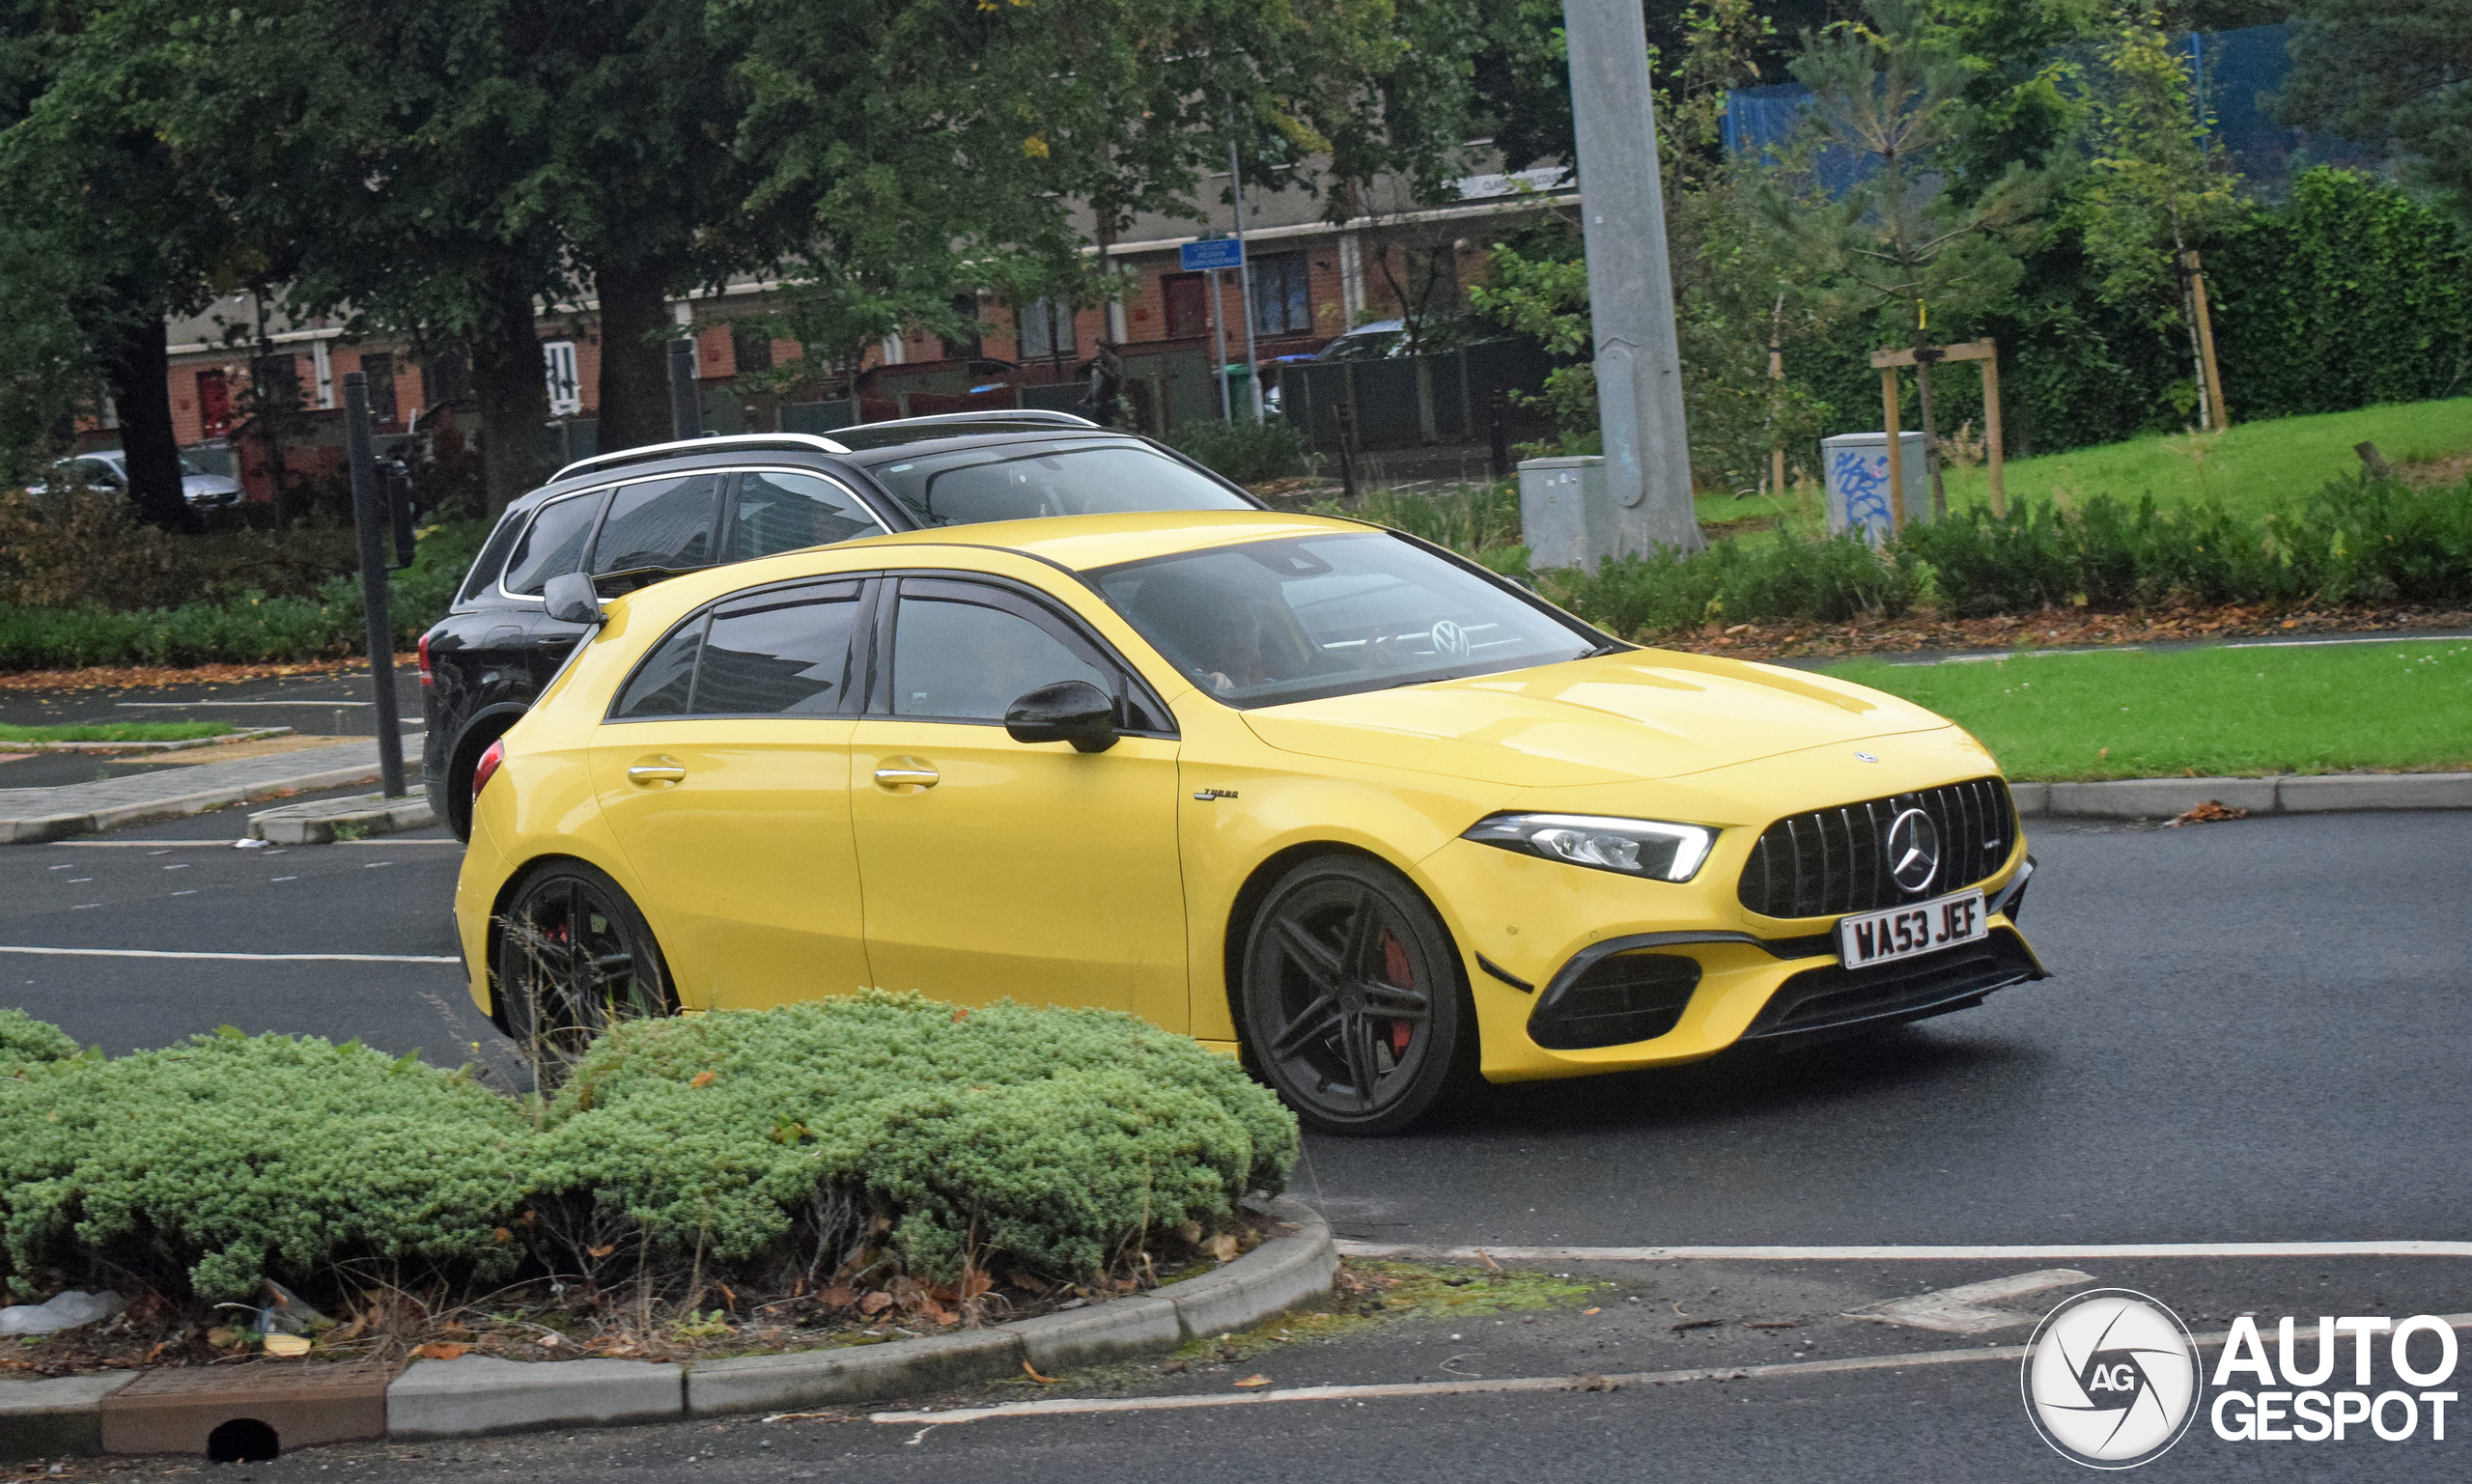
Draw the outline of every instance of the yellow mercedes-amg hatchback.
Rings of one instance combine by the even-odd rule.
[[[549,601],[600,629],[482,766],[457,910],[475,999],[537,1057],[557,1061],[613,1017],[770,1005],[878,986],[947,998],[1113,1007],[1240,1052],[1309,1123],[1334,1131],[1387,1133],[1418,1119],[1458,1078],[1546,1078],[1692,1060],[1741,1042],[1814,1035],[1952,1011],[2043,971],[2013,924],[2031,866],[2007,787],[1985,750],[1955,725],[1889,695],[1788,670],[1622,644],[1472,563],[1403,535],[1340,519],[1221,512],[1063,518],[871,538],[680,576],[604,602],[576,576]]]

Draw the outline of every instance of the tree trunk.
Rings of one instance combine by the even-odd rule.
[[[128,494],[139,518],[172,532],[195,533],[203,524],[185,500],[168,391],[168,359],[165,322],[152,317],[121,332],[112,345],[109,372],[126,454]]]
[[[548,418],[547,386],[530,286],[498,272],[492,272],[497,334],[471,347],[471,381],[482,423],[485,481],[492,519],[537,484],[542,473],[542,430]]]
[[[1928,346],[1928,332],[1919,321],[1913,334],[1921,428],[1925,439],[1924,460],[1929,482],[1934,518],[1946,517],[1947,505],[1941,464],[1938,455],[1929,361],[1925,355]]]
[[[601,351],[599,378],[598,446],[604,452],[666,441],[673,437],[664,342],[669,322],[664,295],[676,267],[672,260],[657,257],[649,260],[604,264],[596,270],[595,281],[600,303]]]

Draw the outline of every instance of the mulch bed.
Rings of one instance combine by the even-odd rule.
[[[152,688],[202,685],[216,685],[278,678],[352,674],[367,675],[369,663],[362,658],[315,661],[249,664],[206,664],[189,667],[154,666],[97,666],[69,669],[0,672],[0,690],[41,691]],[[417,664],[417,654],[408,652],[395,656],[398,671],[412,670]]]

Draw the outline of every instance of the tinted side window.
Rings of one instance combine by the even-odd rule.
[[[650,567],[683,569],[711,564],[719,501],[719,476],[693,475],[624,485],[614,494],[607,518],[593,548],[593,573],[604,574]]]
[[[854,494],[829,480],[801,474],[766,470],[742,475],[725,560],[733,562],[876,534],[884,529]]]
[[[694,687],[692,710],[697,714],[829,714],[840,709],[851,683],[851,637],[858,606],[859,584],[842,583],[828,587],[776,591],[716,607]]]
[[[968,583],[906,583],[895,623],[891,707],[896,715],[1000,721],[1013,700],[1029,690],[1060,680],[1085,680],[1113,695],[1117,680],[1077,642],[1069,644],[1051,628],[1009,609],[965,599]]]
[[[605,499],[605,492],[598,491],[543,505],[536,513],[509,563],[503,585],[510,593],[540,596],[548,578],[576,570],[591,538],[594,521]]]
[[[636,719],[686,714],[709,615],[699,614],[659,645],[639,667],[623,691],[611,714],[612,719]]]

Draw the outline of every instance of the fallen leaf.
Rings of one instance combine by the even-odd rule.
[[[1043,1385],[1052,1385],[1056,1384],[1054,1379],[1042,1374],[1036,1370],[1029,1360],[1025,1359],[1022,1362],[1023,1370],[1034,1381]]]
[[[275,1332],[265,1335],[264,1348],[267,1355],[280,1358],[295,1358],[307,1355],[311,1348],[311,1343],[306,1337],[285,1333]]]
[[[968,1011],[966,1007],[956,1007],[952,1019],[954,1023],[959,1023],[967,1017]]]
[[[690,1086],[700,1088],[707,1085],[716,1079],[717,1074],[713,1071],[708,1070],[697,1073],[690,1082]]]
[[[232,1348],[239,1343],[239,1331],[235,1327],[224,1326],[210,1329],[205,1335],[207,1343],[215,1348],[222,1349]]]
[[[871,1316],[879,1314],[890,1307],[893,1302],[891,1294],[881,1290],[868,1293],[858,1303],[858,1307],[862,1313]]]
[[[1273,1384],[1270,1377],[1258,1373],[1233,1383],[1235,1386],[1241,1388],[1250,1388],[1267,1386]]]
[[[1582,1391],[1611,1391],[1618,1389],[1618,1385],[1600,1374],[1585,1373],[1572,1377],[1570,1384],[1572,1389]]]
[[[1592,1307],[1582,1309],[1583,1316],[1593,1316],[1602,1312],[1601,1307]]]
[[[2245,819],[2248,815],[2248,810],[2225,805],[2218,800],[2208,799],[2172,819],[2169,827],[2177,827],[2190,825]]]
[[[428,1342],[411,1348],[410,1355],[415,1358],[441,1360],[451,1360],[463,1357],[470,1347],[462,1344],[447,1342]]]
[[[540,1337],[537,1344],[546,1349],[556,1349],[563,1343],[561,1336],[550,1332]]]
[[[1489,1272],[1499,1274],[1504,1271],[1487,1252],[1480,1248],[1476,1254],[1480,1265]]]
[[[498,1244],[506,1244],[512,1240],[512,1232],[507,1228],[502,1226],[494,1229],[493,1241]]]
[[[960,1297],[965,1301],[974,1300],[988,1293],[993,1288],[993,1279],[984,1270],[972,1267],[965,1270],[960,1289]]]
[[[608,1258],[616,1249],[616,1245],[608,1244],[590,1247],[586,1249],[587,1255],[596,1260]]]
[[[848,1286],[833,1285],[821,1290],[816,1297],[819,1302],[829,1307],[840,1308],[848,1307],[858,1300],[857,1292]]]
[[[1234,1235],[1222,1233],[1210,1239],[1202,1246],[1202,1249],[1221,1263],[1231,1262],[1238,1254],[1238,1244]]]

